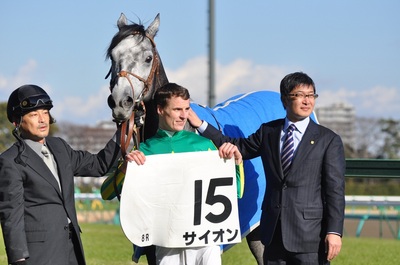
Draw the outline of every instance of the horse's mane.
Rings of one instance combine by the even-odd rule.
[[[122,26],[112,39],[110,45],[107,50],[106,57],[107,59],[111,59],[111,53],[114,48],[124,39],[130,35],[134,34],[133,33],[142,35],[142,41],[146,35],[145,29],[143,25],[134,23],[133,24],[127,25]]]

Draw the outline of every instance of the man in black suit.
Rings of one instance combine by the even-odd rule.
[[[62,138],[48,137],[50,125],[53,121],[49,111],[53,106],[51,99],[43,89],[35,85],[24,85],[15,90],[9,97],[7,108],[8,119],[16,126],[13,135],[19,140],[0,156],[0,216],[3,235],[9,264],[54,265],[84,265],[85,261],[75,207],[74,192],[74,176],[103,176],[108,170],[119,154],[120,147],[114,140],[110,140],[105,147],[97,155],[82,151],[73,150]]]
[[[190,123],[204,136],[213,140],[216,145],[221,147],[226,141],[237,145],[244,159],[250,159],[260,156],[263,162],[267,185],[263,203],[260,225],[262,242],[265,246],[264,255],[264,264],[327,264],[339,254],[342,243],[341,238],[343,231],[345,199],[344,190],[345,161],[343,144],[340,137],[329,129],[315,123],[310,117],[313,110],[317,96],[314,81],[307,75],[297,71],[284,77],[280,85],[281,100],[286,112],[286,118],[263,124],[258,130],[247,138],[229,138],[213,127],[202,121],[192,112],[189,118]],[[290,138],[289,145],[284,142]],[[294,130],[289,133],[289,126]],[[282,154],[287,158],[281,158]]]

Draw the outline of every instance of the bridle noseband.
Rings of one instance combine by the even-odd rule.
[[[132,76],[134,77],[143,83],[144,87],[143,89],[135,101],[136,104],[139,104],[143,99],[146,94],[149,90],[152,85],[153,85],[153,81],[156,74],[158,74],[159,66],[159,58],[158,53],[156,49],[156,45],[152,37],[147,34],[144,36],[149,39],[152,45],[153,61],[151,70],[147,79],[145,79],[138,75],[134,73],[124,70],[122,70],[115,75],[118,77],[122,77],[127,79],[131,87],[132,91],[132,95],[134,95],[134,87],[130,78],[128,77]],[[112,80],[110,83],[110,91],[112,92],[114,86],[118,79]],[[141,33],[137,31],[136,31],[131,35],[141,35]],[[109,72],[106,76],[106,80],[112,71],[112,65]]]

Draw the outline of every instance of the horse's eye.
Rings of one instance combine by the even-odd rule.
[[[152,60],[152,56],[148,56],[145,61],[146,63],[150,63]]]

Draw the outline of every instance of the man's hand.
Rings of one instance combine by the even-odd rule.
[[[233,156],[235,160],[235,164],[238,165],[241,163],[242,163],[242,156],[237,147],[237,146],[234,145],[230,143],[226,142],[227,143],[222,144],[219,149],[219,155],[221,158],[230,159],[231,159]]]
[[[192,127],[197,128],[201,126],[202,122],[202,121],[192,109],[190,109],[188,115],[188,121]]]
[[[138,150],[135,150],[126,155],[126,157],[125,157],[127,161],[134,161],[138,164],[136,165],[143,165],[145,163],[146,159],[144,153]]]
[[[341,237],[339,235],[335,234],[327,234],[326,239],[325,237],[325,242],[327,254],[327,259],[328,261],[332,261],[339,253],[341,249],[342,243]]]

